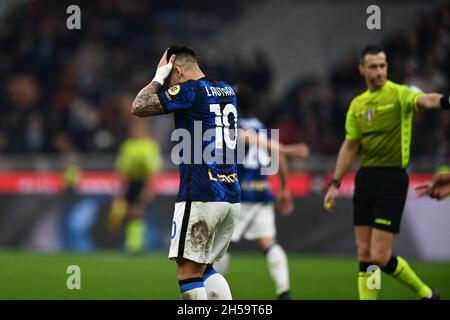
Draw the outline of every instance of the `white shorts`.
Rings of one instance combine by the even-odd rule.
[[[247,203],[241,203],[241,214],[240,214],[233,233],[232,240],[234,242],[239,242],[243,236],[247,240],[254,240],[267,237],[275,237],[276,233],[274,207],[273,203]]]
[[[171,243],[168,258],[183,258],[204,264],[211,264],[215,261],[223,256],[228,248],[238,216],[240,212],[240,203],[218,202],[206,202],[189,201],[175,203],[175,208],[172,226]]]

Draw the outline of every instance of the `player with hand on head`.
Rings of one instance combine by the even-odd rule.
[[[183,138],[182,159],[179,164],[180,186],[175,205],[169,258],[176,261],[179,285],[182,299],[195,300],[218,299],[227,300],[232,298],[227,280],[211,266],[215,261],[224,255],[228,247],[240,208],[240,187],[237,177],[236,152],[237,120],[237,103],[233,88],[225,82],[207,79],[199,66],[195,52],[186,46],[172,46],[163,55],[159,63],[154,79],[138,93],[132,105],[132,113],[140,117],[160,115],[173,112],[175,121],[175,127]],[[167,78],[171,86],[165,91],[159,91]],[[193,141],[200,128],[202,141]],[[204,152],[211,152],[212,159],[203,159]]]
[[[265,254],[269,271],[275,284],[277,298],[285,300],[291,299],[288,263],[287,255],[284,250],[276,241],[276,235],[274,201],[267,176],[261,172],[262,168],[269,165],[276,156],[279,163],[278,173],[280,181],[280,189],[276,196],[276,206],[283,215],[290,215],[294,208],[292,198],[287,185],[288,168],[286,157],[306,158],[309,154],[309,148],[304,144],[283,145],[263,132],[265,126],[254,115],[257,111],[253,108],[257,102],[255,94],[250,87],[242,84],[237,86],[236,91],[240,113],[238,140],[246,144],[245,160],[238,164],[238,177],[241,184],[241,213],[238,219],[232,238],[232,243],[237,243],[243,238],[254,241],[260,250]],[[215,268],[223,274],[228,272],[230,261],[230,256],[228,252],[223,258],[215,263]]]
[[[439,295],[421,280],[404,259],[392,254],[392,246],[395,236],[400,230],[400,224],[408,189],[409,179],[406,170],[409,163],[413,112],[434,109],[449,109],[450,105],[449,97],[438,93],[425,94],[412,90],[405,85],[395,83],[387,79],[388,64],[384,50],[377,46],[368,46],[362,51],[359,70],[365,81],[367,90],[353,99],[347,112],[346,125],[346,138],[339,151],[335,171],[324,199],[324,206],[329,212],[333,210],[341,181],[350,169],[360,147],[361,151],[360,167],[355,178],[355,189],[353,198],[354,228],[360,270],[358,279],[359,299],[377,299],[378,290],[368,288],[367,279],[369,275],[368,266],[377,265],[386,273],[392,276],[413,290],[420,299],[437,299]]]

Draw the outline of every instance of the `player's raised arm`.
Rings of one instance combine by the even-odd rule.
[[[159,88],[163,85],[165,80],[169,75],[172,69],[173,63],[176,57],[175,55],[171,55],[169,62],[167,62],[167,49],[161,58],[159,63],[157,69],[155,76],[151,82],[139,92],[132,104],[131,110],[133,114],[139,117],[144,117],[164,114],[166,112],[161,104],[161,103],[157,94]]]
[[[144,117],[164,114],[165,112],[156,93],[161,86],[158,82],[153,81],[145,87],[139,92],[134,101],[132,105],[132,114],[133,114],[139,117]]]
[[[269,150],[271,150],[271,152],[279,152],[279,143],[273,140],[274,139],[269,139],[263,135],[259,134],[255,131],[250,129],[239,128],[238,130],[238,134],[237,136],[239,141],[247,145],[258,145]]]
[[[289,145],[280,144],[279,149],[280,147],[280,153],[292,158],[305,158],[309,157],[310,153],[310,150],[307,144],[303,143],[297,143],[293,144],[287,144]]]
[[[253,145],[251,144],[256,144],[260,146],[269,150],[274,153],[279,153],[285,156],[293,158],[307,158],[310,153],[309,147],[304,143],[298,143],[285,145],[273,139],[268,138],[253,131],[240,128],[239,130],[238,139],[243,143]]]

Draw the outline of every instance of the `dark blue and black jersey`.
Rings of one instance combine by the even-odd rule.
[[[221,201],[235,203],[240,202],[240,188],[237,175],[236,152],[237,126],[237,103],[235,93],[230,85],[222,81],[214,81],[204,78],[197,80],[191,80],[171,87],[166,91],[157,93],[163,107],[168,112],[174,112],[176,135],[180,142],[175,146],[177,153],[183,160],[179,165],[180,185],[177,202],[188,201],[216,202]]]
[[[261,167],[270,165],[270,157],[266,149],[255,144],[247,146],[245,152],[245,158],[242,164],[238,164],[238,176],[241,186],[241,202],[262,202],[266,203],[274,201],[267,175],[261,174]],[[263,123],[256,118],[252,117],[253,118],[240,118],[239,123],[239,127],[245,130],[250,128],[259,134],[264,134],[266,139],[271,137],[263,131],[262,133],[262,129],[265,129]]]

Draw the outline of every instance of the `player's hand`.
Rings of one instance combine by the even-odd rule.
[[[338,190],[335,185],[331,185],[328,189],[326,194],[324,198],[324,203],[323,203],[325,210],[326,210],[331,213],[332,212],[333,212],[335,205],[335,200],[338,194]]]
[[[307,158],[310,154],[310,150],[308,146],[304,143],[295,143],[297,144],[293,144],[285,145],[279,150],[288,156],[298,158]]]
[[[170,58],[169,62],[167,62],[167,49],[162,56],[158,64],[157,68],[156,73],[152,81],[156,81],[157,82],[161,85],[163,85],[165,80],[169,75],[171,71],[173,66],[173,62],[175,61],[176,57],[176,55],[172,55]]]
[[[431,192],[431,196],[437,200],[441,200],[445,198],[450,195],[450,173],[443,173],[434,177],[433,182],[433,184]]]
[[[428,196],[434,199],[441,200],[447,197],[450,193],[450,173],[444,173],[438,175],[434,177],[432,182],[426,183],[419,185],[415,188],[416,192],[419,197]]]
[[[288,190],[282,190],[280,191],[279,191],[276,197],[276,205],[281,214],[285,216],[289,215],[293,212],[294,206],[291,194]]]

